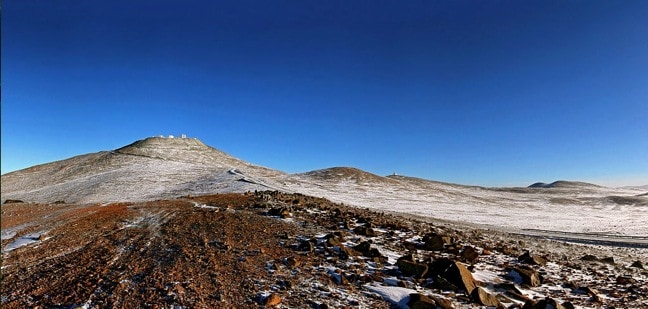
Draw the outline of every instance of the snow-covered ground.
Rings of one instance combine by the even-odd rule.
[[[643,192],[636,189],[620,189],[601,187],[565,188],[489,188],[455,185],[404,177],[386,177],[384,182],[364,182],[353,176],[324,179],[305,174],[292,175],[284,184],[289,191],[325,198],[345,204],[390,212],[395,212],[479,225],[501,229],[526,230],[530,229],[569,232],[648,237],[648,197],[639,197]],[[620,201],[609,197],[626,197],[629,199]]]

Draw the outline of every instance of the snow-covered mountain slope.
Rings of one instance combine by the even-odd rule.
[[[528,230],[546,230],[568,232],[648,236],[648,197],[641,188],[609,188],[586,183],[561,181],[529,187],[503,188],[491,188],[454,184],[396,175],[384,177],[349,167],[335,167],[297,174],[289,174],[245,162],[204,144],[196,139],[174,138],[147,138],[118,149],[79,156],[2,175],[2,202],[8,199],[51,203],[59,200],[78,203],[155,200],[190,195],[261,190],[275,190],[321,197],[349,205],[488,226],[499,229]]]
[[[134,143],[114,151],[93,153],[37,166],[2,175],[2,200],[15,199],[31,202],[53,202],[59,200],[78,203],[89,202],[137,201],[174,197],[189,194],[200,194],[222,192],[244,192],[250,190],[273,190],[277,188],[261,179],[283,175],[283,173],[242,161],[214,148],[207,146],[197,139],[152,137]]]

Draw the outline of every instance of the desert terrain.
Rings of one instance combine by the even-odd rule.
[[[612,188],[574,181],[538,182],[527,187],[499,188],[460,185],[399,175],[381,176],[350,167],[336,167],[292,174],[249,163],[206,145],[196,139],[152,137],[112,150],[82,155],[2,175],[2,285],[1,306],[5,308],[493,308],[648,308],[646,261],[648,257],[648,197],[645,187]]]
[[[609,246],[578,244],[488,230],[430,219],[407,217],[337,204],[324,199],[272,191],[260,191],[243,194],[221,194],[142,202],[90,204],[36,204],[14,203],[2,205],[2,307],[7,308],[403,308],[648,308],[648,271],[643,266],[648,250],[641,245]]]

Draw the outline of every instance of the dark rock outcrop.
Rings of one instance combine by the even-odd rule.
[[[469,296],[476,287],[476,284],[471,272],[461,263],[445,258],[433,261],[430,268],[429,274],[436,277],[445,279],[449,283],[455,286],[460,290],[466,291]]]
[[[477,303],[481,305],[486,306],[497,307],[502,306],[501,302],[492,294],[480,287],[477,287],[472,291],[471,296],[472,300]]]

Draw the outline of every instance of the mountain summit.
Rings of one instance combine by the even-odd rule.
[[[196,138],[151,137],[133,143],[113,151],[116,153],[171,161],[197,163],[203,163],[226,167],[249,164],[225,153],[219,150],[206,145]]]

